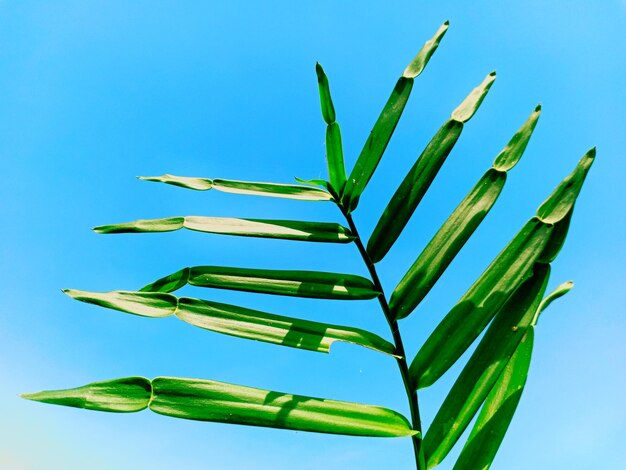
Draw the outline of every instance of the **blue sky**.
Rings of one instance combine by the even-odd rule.
[[[92,290],[133,289],[184,266],[207,264],[365,273],[354,247],[228,237],[187,232],[147,235],[98,236],[88,229],[100,224],[174,215],[201,215],[339,221],[338,212],[329,204],[196,192],[137,181],[134,176],[161,173],[280,182],[325,176],[322,122],[313,65],[320,60],[329,76],[348,163],[353,164],[372,125],[406,63],[446,18],[452,27],[423,75],[419,77],[404,115],[384,159],[363,196],[355,217],[363,233],[369,234],[389,198],[426,143],[464,96],[494,68],[499,77],[404,233],[379,268],[384,285],[390,291],[440,225],[539,101],[544,111],[525,156],[509,177],[506,189],[495,208],[417,311],[401,324],[411,356],[443,316],[586,150],[597,144],[598,155],[576,209],[567,244],[553,266],[551,286],[573,278],[575,290],[552,307],[540,323],[528,386],[494,468],[617,469],[626,459],[622,436],[626,433],[624,311],[624,163],[626,102],[624,40],[626,2],[565,0],[390,2],[71,2],[0,2],[0,154],[5,171],[0,191],[3,313],[0,317],[0,468],[106,468],[411,469],[409,440],[351,438],[175,420],[149,413],[117,415],[40,405],[16,398],[20,392],[80,385],[92,381],[132,375],[202,377],[287,392],[376,404],[407,412],[397,368],[389,358],[355,346],[337,343],[328,356],[252,342],[195,329],[173,319],[141,319],[71,301],[59,291],[65,287]],[[329,302],[188,289],[184,292],[278,313],[367,328],[386,336],[388,332],[375,302]],[[458,365],[422,395],[423,415],[428,423],[459,370]]]

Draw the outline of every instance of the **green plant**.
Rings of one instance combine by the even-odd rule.
[[[198,327],[235,336],[326,353],[334,341],[347,341],[387,354],[396,361],[405,387],[410,411],[410,420],[391,410],[380,407],[287,394],[208,380],[133,377],[94,383],[78,388],[23,395],[31,400],[103,411],[132,412],[148,408],[160,414],[182,418],[330,433],[369,436],[411,436],[417,469],[431,468],[443,460],[477,413],[477,420],[454,468],[469,469],[489,467],[509,425],[524,387],[531,356],[534,332],[540,314],[554,299],[566,293],[573,285],[567,282],[545,297],[551,264],[564,243],[577,196],[595,156],[595,150],[588,151],[573,172],[554,191],[437,326],[411,362],[407,361],[398,322],[412,313],[488,213],[504,187],[508,171],[516,165],[525,150],[541,112],[539,105],[424,249],[389,298],[384,293],[376,268],[399,236],[461,134],[464,124],[475,114],[496,78],[493,72],[464,99],[430,141],[393,196],[366,244],[351,217],[385,150],[408,99],[415,78],[423,71],[448,28],[447,21],[419,52],[400,77],[348,178],[345,171],[340,133],[326,75],[320,65],[316,65],[323,118],[326,123],[326,146],[329,181],[311,180],[292,185],[171,176],[141,178],[197,190],[212,190],[314,201],[329,201],[337,205],[347,224],[209,217],[172,217],[96,227],[98,233],[161,232],[185,228],[202,232],[308,241],[355,244],[369,272],[370,279],[350,274],[202,266],[181,269],[136,291],[90,292],[68,289],[63,292],[78,300],[141,316],[154,317],[173,316]],[[391,330],[392,342],[362,329],[291,318],[210,301],[176,296],[171,293],[186,285],[324,299],[377,299]],[[485,333],[426,432],[422,431],[417,391],[436,382],[460,357],[486,328]]]

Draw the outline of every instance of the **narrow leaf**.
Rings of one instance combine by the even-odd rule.
[[[440,27],[433,37],[427,41],[404,71],[403,76],[407,78],[415,78],[420,75],[436,50],[441,40],[449,28],[449,21],[445,21]]]
[[[91,404],[91,399],[85,400],[84,395],[95,392],[98,403],[115,402],[120,399],[120,390],[115,384],[139,382],[141,386],[147,387],[148,393],[142,392],[134,408],[129,408],[122,411],[137,411],[147,406],[154,412],[171,417],[187,419],[335,434],[377,437],[399,437],[416,435],[406,418],[394,411],[382,407],[282,393],[209,380],[158,377],[150,381],[139,378],[130,378],[92,384],[76,389],[45,392],[26,395],[25,398],[81,408],[100,409],[104,411],[120,411],[113,409],[86,406]]]
[[[247,219],[193,216],[174,217],[159,219],[141,220],[125,223],[101,226],[93,229],[98,233],[106,234],[115,233],[147,233],[175,231],[184,228],[195,231],[211,233],[255,237],[322,242],[347,243],[353,240],[353,236],[347,228],[335,223],[308,222],[277,220]]]
[[[81,387],[66,390],[44,391],[36,393],[22,394],[22,397],[34,401],[99,411],[116,412],[135,412],[147,408],[152,392],[151,384],[148,379],[141,377],[129,377],[120,379],[92,383]]]
[[[455,465],[453,470],[485,470],[490,467],[504,437],[515,412],[523,391],[528,373],[533,347],[534,331],[531,327],[526,333],[498,380],[489,394],[466,443]]]
[[[161,317],[174,316],[194,326],[216,332],[243,338],[260,341],[313,351],[328,353],[332,344],[336,341],[341,341],[360,345],[386,354],[395,355],[395,346],[377,335],[361,329],[297,319],[226,304],[184,297],[178,298],[172,294],[149,292],[114,291],[103,293],[72,290],[63,291],[69,296],[81,301],[137,315],[151,317]]]
[[[463,433],[498,379],[525,333],[531,326],[531,322],[538,308],[549,277],[549,265],[536,264],[533,275],[512,295],[499,312],[453,386],[430,426],[423,442],[428,461],[428,467],[434,467],[444,459]]]
[[[199,266],[184,269],[154,282],[141,289],[142,292],[172,292],[187,284],[200,287],[208,287],[271,294],[315,298],[352,300],[376,298],[379,294],[371,281],[363,277],[350,274],[344,274],[296,270],[272,270],[207,266]]]
[[[367,249],[369,255],[373,262],[380,262],[395,242],[404,228],[460,136],[463,127],[462,123],[450,119],[440,128],[419,157],[392,197],[377,224],[368,242]]]
[[[410,367],[410,374],[415,386],[422,388],[432,384],[451,367],[482,331],[509,297],[526,278],[550,237],[552,226],[542,223],[538,218],[533,218],[527,223],[444,318],[419,351]]]
[[[563,296],[569,292],[573,287],[574,283],[572,281],[568,281],[563,283],[558,286],[549,294],[543,299],[532,321],[532,325],[536,326],[539,317],[542,312],[550,306],[553,301]]]
[[[485,174],[457,207],[431,240],[397,286],[390,299],[390,308],[395,317],[400,319],[409,315],[422,300],[434,285],[488,213],[503,189],[506,179],[506,173],[491,168]]]
[[[335,111],[330,92],[328,79],[322,67],[319,63],[316,63],[316,75],[317,73],[319,91],[321,108],[323,117],[326,123],[330,125],[330,124],[334,123],[336,118]]]
[[[327,126],[326,135],[326,154],[330,183],[336,193],[340,194],[346,181],[346,176],[343,153],[341,133],[339,125],[335,122]]]
[[[215,189],[223,192],[252,195],[267,196],[300,200],[321,201],[331,200],[331,196],[328,192],[322,189],[293,184],[285,184],[258,182],[252,182],[224,179],[213,179],[176,176],[167,174],[162,176],[141,176],[137,178],[145,181],[160,182],[190,189],[204,191],[204,190]]]
[[[379,163],[400,118],[410,95],[414,80],[422,72],[435,51],[448,28],[449,22],[446,21],[430,40],[426,42],[422,48],[404,71],[374,126],[367,140],[347,181],[342,199],[344,206],[350,211],[355,209],[361,195]]]
[[[541,105],[537,105],[534,111],[527,120],[511,139],[508,144],[497,156],[494,163],[494,169],[502,171],[508,171],[514,167],[518,162],[523,154],[527,146],[541,114]]]
[[[481,84],[476,87],[456,109],[452,112],[452,119],[462,122],[467,122],[475,113],[486,96],[496,78],[496,72],[494,71],[487,75]]]

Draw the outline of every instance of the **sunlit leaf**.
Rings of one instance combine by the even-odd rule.
[[[134,377],[90,384],[76,389],[40,392],[23,396],[28,399],[69,406],[104,411],[138,411],[147,407],[157,413],[177,418],[324,433],[376,437],[398,437],[415,435],[408,421],[398,413],[382,407],[282,393],[209,380],[160,377],[150,380]],[[123,404],[118,409],[118,402]],[[129,399],[127,393],[133,394]]]
[[[329,273],[325,272],[296,270],[273,270],[209,266],[199,266],[191,268],[186,268],[156,281],[142,288],[141,292],[172,292],[188,284],[194,286],[236,290],[260,293],[315,298],[348,300],[369,299],[377,297],[379,293],[371,281],[363,277],[350,274]]]
[[[138,178],[145,181],[165,183],[189,189],[204,191],[205,190],[213,189],[225,192],[241,194],[265,196],[303,200],[318,201],[324,201],[332,199],[330,195],[326,190],[299,185],[243,181],[224,179],[213,179],[176,176],[167,174],[160,176],[142,176]]]
[[[494,71],[487,76],[480,85],[479,84],[453,112],[451,118],[463,123],[468,121],[475,113],[486,96],[489,90],[493,84],[496,78],[496,72]]]
[[[175,316],[192,325],[216,332],[249,339],[314,351],[329,353],[332,342],[339,341],[352,343],[392,355],[396,355],[394,345],[377,335],[361,329],[310,321],[267,313],[232,305],[184,297],[179,298],[168,293],[116,291],[102,293],[65,289],[65,293],[74,299],[141,316],[156,317]]]
[[[342,243],[347,243],[353,240],[353,236],[347,228],[335,223],[309,222],[278,220],[244,219],[217,217],[187,216],[134,221],[132,222],[100,226],[93,229],[98,233],[106,234],[117,233],[147,233],[175,231],[184,228],[195,231],[218,234],[306,241]]]

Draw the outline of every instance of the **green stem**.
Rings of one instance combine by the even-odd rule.
[[[412,437],[416,466],[417,470],[426,470],[421,452],[421,438],[422,428],[417,393],[411,382],[403,343],[398,324],[396,320],[391,312],[374,264],[368,254],[363,244],[351,215],[339,202],[338,206],[344,216],[355,239],[354,241],[370,274],[373,283],[380,293],[377,298],[391,331],[397,354],[399,355],[397,362],[403,382],[409,405],[411,418],[413,429],[421,434]]]

